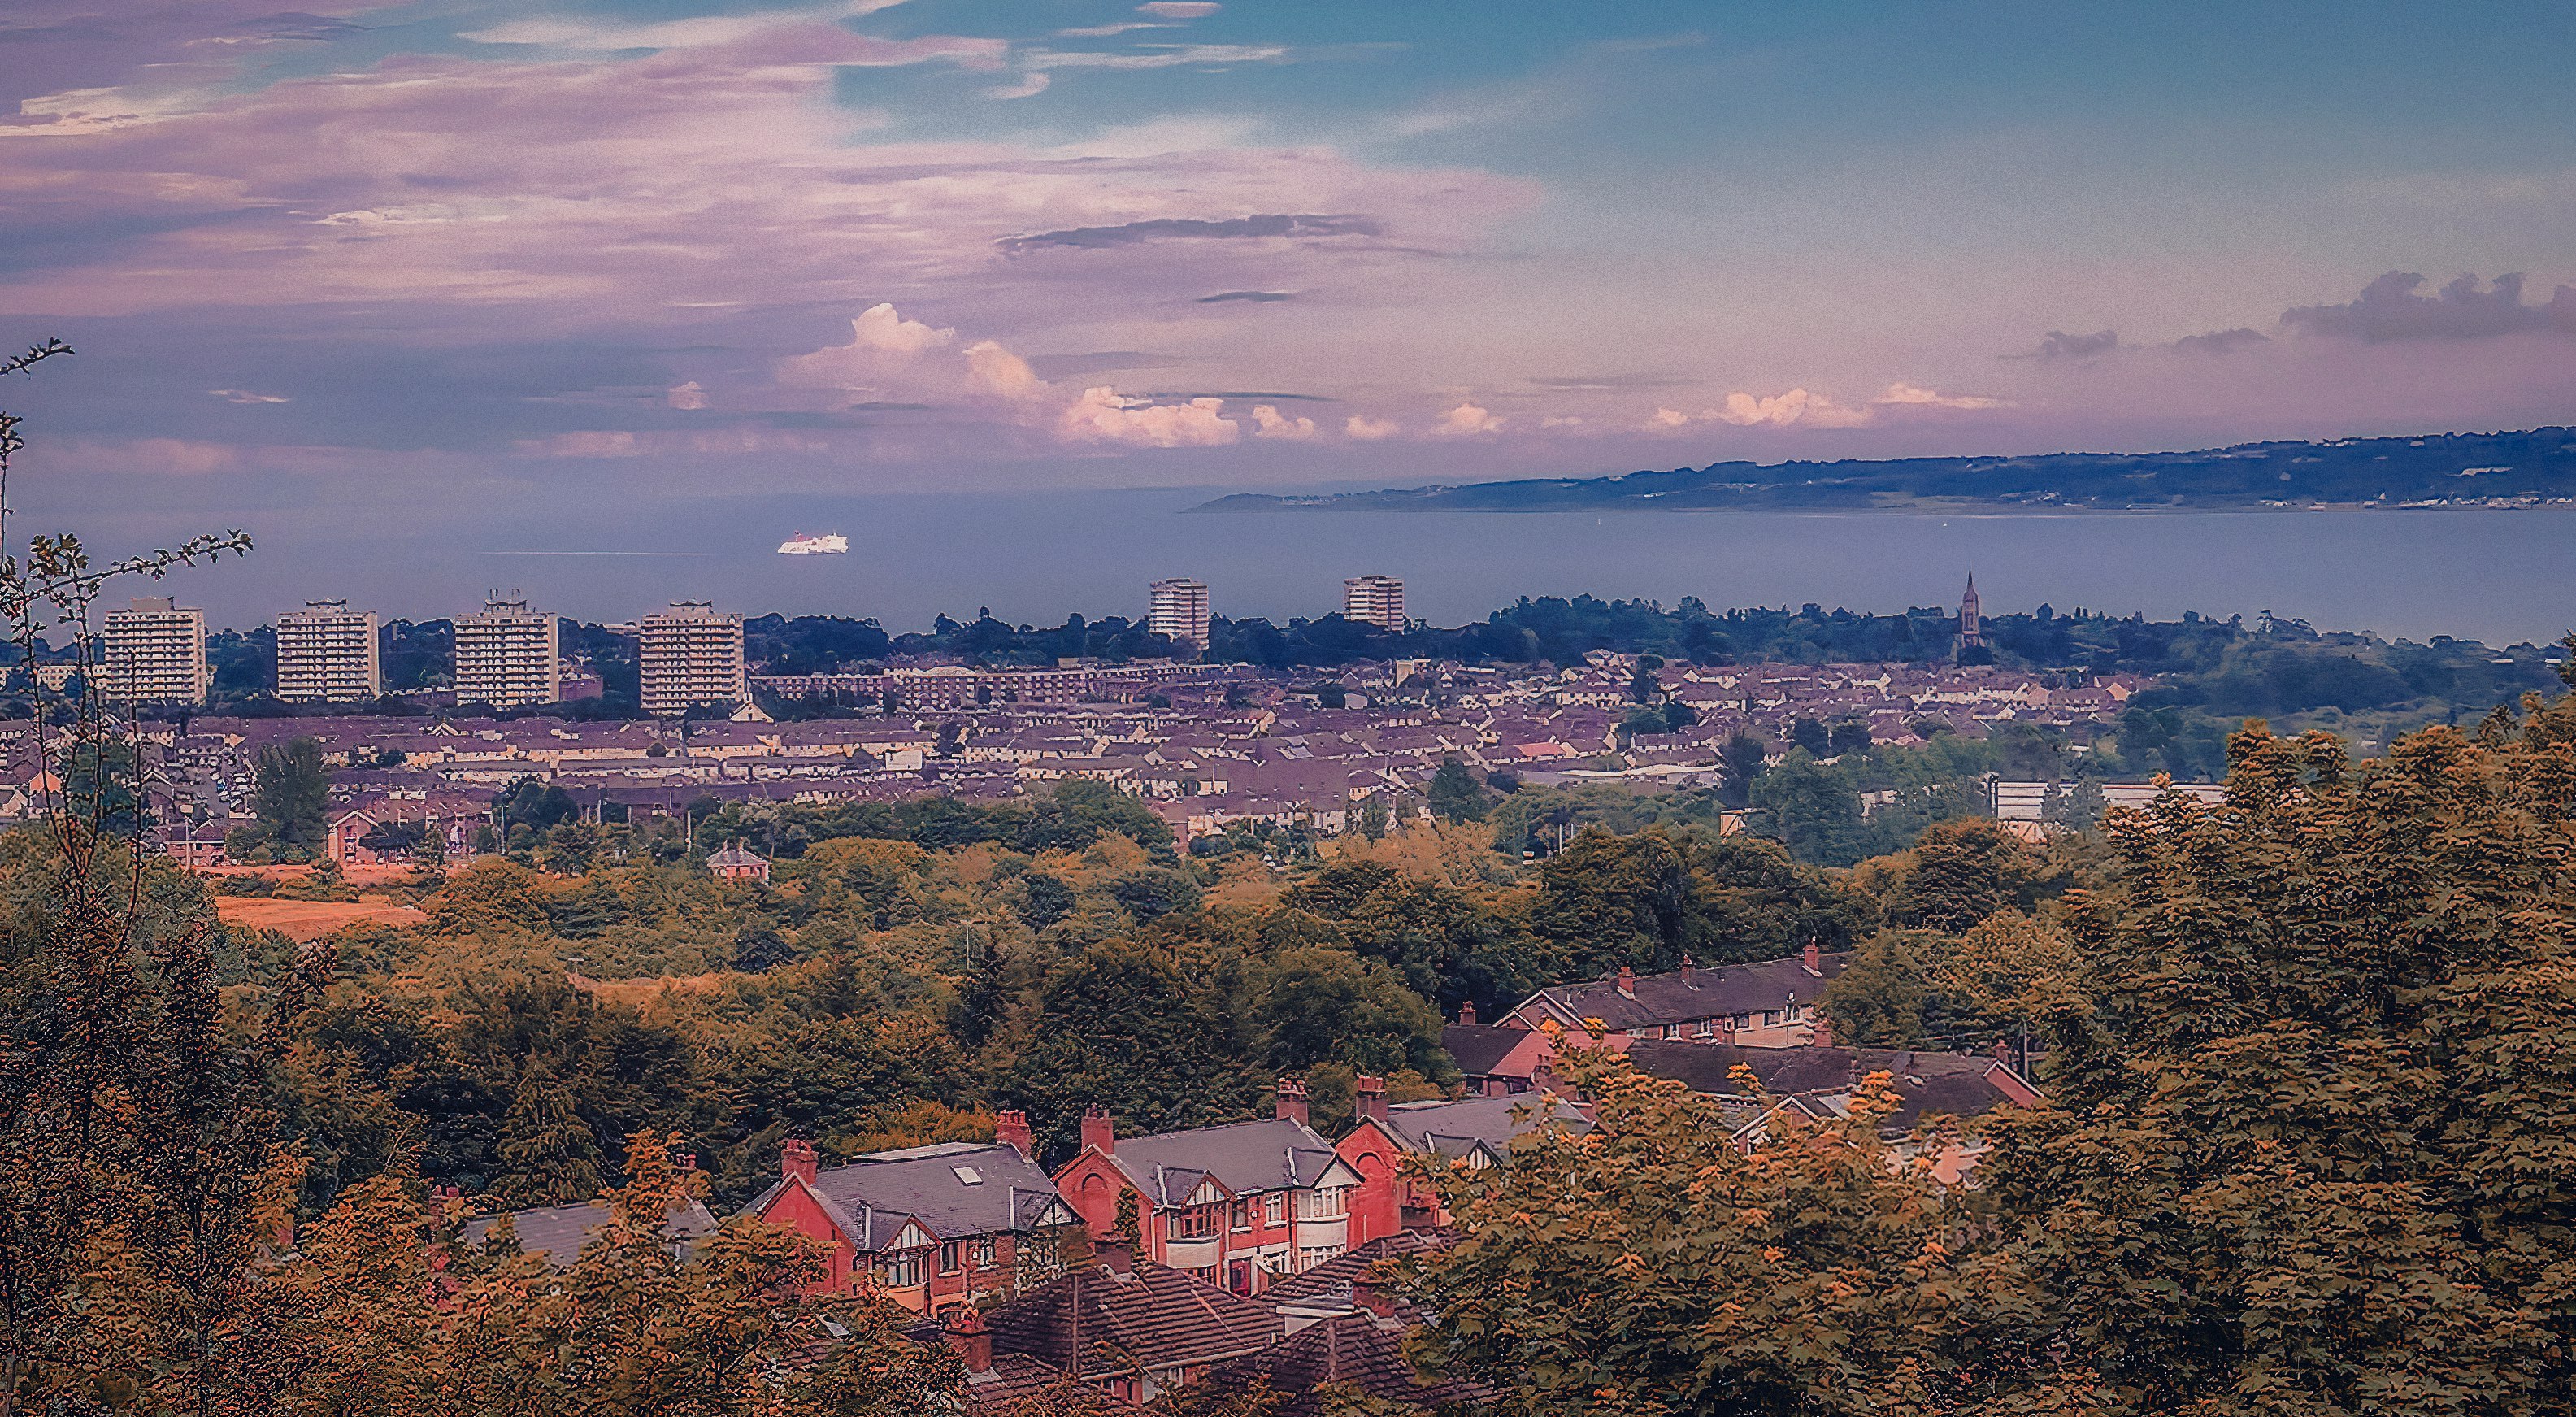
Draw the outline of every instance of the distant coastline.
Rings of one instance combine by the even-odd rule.
[[[1233,494],[1199,505],[1194,512],[1398,511],[1589,512],[1737,511],[1948,514],[1984,513],[2569,509],[2576,506],[2576,429],[2556,426],[2509,432],[2261,443],[2187,452],[1791,462],[1767,465],[1743,462],[1581,479],[1543,478],[1317,495]]]

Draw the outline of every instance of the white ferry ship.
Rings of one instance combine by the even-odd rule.
[[[799,531],[776,548],[779,555],[804,555],[846,553],[849,549],[846,537],[836,533],[810,535]]]

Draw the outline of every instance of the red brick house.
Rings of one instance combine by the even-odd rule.
[[[1539,1126],[1541,1117],[1551,1117],[1573,1133],[1590,1129],[1590,1121],[1576,1106],[1547,1094],[1490,1096],[1387,1104],[1379,1079],[1362,1077],[1356,1125],[1335,1150],[1360,1178],[1350,1200],[1350,1244],[1357,1247],[1449,1223],[1449,1216],[1427,1184],[1402,1172],[1408,1158],[1481,1169],[1506,1163],[1512,1139]]]
[[[789,1141],[782,1152],[780,1180],[746,1207],[746,1213],[799,1231],[828,1246],[829,1273],[818,1289],[836,1293],[872,1292],[917,1313],[936,1314],[976,1300],[1014,1293],[1057,1269],[1055,1239],[1077,1219],[1025,1151],[1028,1129],[1019,1113],[999,1114],[996,1143],[943,1143],[860,1155],[841,1166],[821,1170],[811,1142]]]
[[[1300,1272],[1341,1253],[1349,1244],[1348,1199],[1361,1178],[1307,1122],[1304,1084],[1282,1078],[1274,1119],[1118,1140],[1108,1111],[1094,1106],[1082,1119],[1082,1152],[1055,1174],[1056,1189],[1097,1238],[1117,1234],[1121,1194],[1133,1194],[1140,1258],[1244,1295],[1258,1292],[1272,1276]]]
[[[771,879],[771,861],[749,851],[737,841],[712,853],[708,859],[708,870],[717,879],[729,881],[766,882]]]

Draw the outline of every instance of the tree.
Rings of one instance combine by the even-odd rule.
[[[1891,924],[1960,934],[1997,911],[2031,909],[2044,876],[2043,863],[2020,840],[1991,818],[1969,817],[1938,823],[1926,829],[1905,856],[1884,905]]]
[[[1371,795],[1359,808],[1357,823],[1358,829],[1366,839],[1374,842],[1384,839],[1390,824],[1390,814],[1386,804],[1379,796]]]
[[[1747,805],[1754,784],[1764,771],[1768,756],[1768,746],[1758,738],[1739,732],[1726,740],[1719,750],[1724,795],[1733,806]]]
[[[1891,930],[1868,942],[1822,990],[1823,1010],[1832,1022],[1834,1042],[1844,1046],[1883,1048],[1913,1048],[1925,1042],[1924,1011],[1926,996],[1923,967],[1918,957],[1921,944]]]
[[[1019,877],[1023,894],[1019,912],[1022,920],[1031,930],[1043,929],[1056,923],[1072,913],[1076,904],[1076,896],[1072,888],[1060,878],[1044,872],[1030,871]]]
[[[1442,1070],[1441,1016],[1384,963],[1356,958],[1345,950],[1322,946],[1291,948],[1270,959],[1262,971],[1250,1021],[1273,1073],[1297,1073],[1316,1063],[1338,1061],[1379,1076],[1409,1067],[1426,1074]]]
[[[1473,775],[1458,758],[1445,756],[1430,781],[1427,792],[1428,804],[1435,815],[1450,822],[1481,821],[1489,808],[1484,792]]]
[[[738,972],[761,973],[792,962],[796,957],[795,948],[774,929],[758,925],[747,927],[736,936],[732,965]]]
[[[324,844],[329,777],[321,761],[321,745],[313,738],[298,738],[261,748],[254,761],[254,808],[272,843],[300,858],[308,857]]]
[[[1792,721],[1790,738],[1793,746],[1805,750],[1811,757],[1822,758],[1833,756],[1830,733],[1825,724],[1817,719],[1801,717]]]
[[[2478,741],[2441,727],[2400,740],[2386,758],[2355,768],[2330,735],[2282,740],[2257,727],[2235,738],[2223,810],[2170,795],[2145,812],[2114,811],[2105,827],[2118,860],[2105,889],[2068,898],[2066,930],[2086,969],[2091,1009],[2052,1017],[2051,1107],[1996,1118],[1983,1184],[2012,1227],[2005,1256],[2056,1311],[2070,1361],[2095,1369],[2121,1412],[2557,1412],[2576,1400],[2576,1300],[2563,1281],[2576,1255],[2576,1032],[2567,787],[2576,777],[2576,706],[2563,701]]]
[[[1768,1141],[1746,1153],[1719,1102],[1638,1073],[1623,1060],[1576,1052],[1567,1079],[1597,1101],[1596,1125],[1579,1137],[1551,1122],[1515,1144],[1509,1166],[1435,1171],[1431,1177],[1468,1236],[1455,1248],[1411,1265],[1401,1286],[1435,1318],[1410,1349],[1434,1377],[1491,1384],[1497,1412],[1522,1417],[1632,1417],[1640,1413],[1778,1417],[2075,1412],[2083,1375],[2052,1362],[2048,1317],[1972,1247],[1973,1230],[1946,1212],[1926,1161],[1901,1159],[1880,1136],[1880,1124],[1900,1103],[1883,1073],[1857,1089],[1849,1117],[1814,1124],[1790,1109],[1775,1113]]]
[[[1856,863],[1864,853],[1859,800],[1847,777],[1834,766],[1817,762],[1804,747],[1795,748],[1755,784],[1751,794],[1752,805],[1763,812],[1763,831],[1784,843],[1797,861],[1840,868]]]
[[[1045,1152],[1053,1158],[1071,1154],[1082,1114],[1089,1105],[1107,1105],[1121,1124],[1139,1132],[1177,1129],[1239,1119],[1249,1113],[1264,1081],[1207,959],[1191,959],[1187,970],[1170,955],[1127,940],[1097,943],[1053,969],[1038,991],[1028,1043],[1003,1090],[1028,1116]]]
[[[2027,1029],[2043,1037],[2080,1018],[2091,1008],[2085,990],[2085,960],[2057,929],[2008,909],[1987,916],[1958,939],[1932,946],[1933,965],[1929,982],[1958,1021],[1996,1034]]]
[[[601,1193],[600,1154],[593,1130],[576,1114],[572,1095],[559,1083],[543,1059],[529,1062],[506,1118],[498,1151],[505,1172],[497,1192],[503,1203],[517,1209],[587,1201]]]
[[[1114,878],[1108,885],[1110,897],[1139,922],[1148,922],[1173,913],[1189,910],[1197,904],[1200,894],[1196,884],[1178,870],[1148,867]]]

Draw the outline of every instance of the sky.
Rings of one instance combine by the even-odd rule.
[[[81,353],[0,392],[30,422],[20,490],[50,515],[291,511],[306,532],[416,525],[469,538],[478,508],[665,506],[708,497],[1097,487],[1394,485],[1794,459],[2159,447],[2576,422],[2576,8],[2559,3],[2074,5],[2055,0],[1744,3],[1311,0],[516,0],[512,3],[220,0],[14,0],[0,11],[0,343],[64,337]]]

